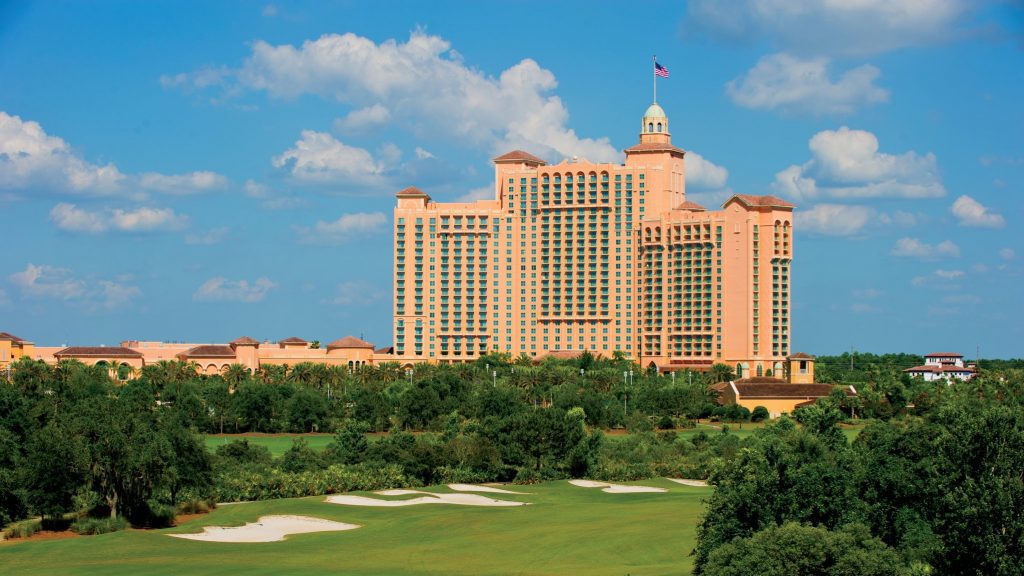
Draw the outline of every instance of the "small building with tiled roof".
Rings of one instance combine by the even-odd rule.
[[[913,377],[921,377],[926,381],[945,380],[949,383],[953,380],[967,381],[977,376],[977,369],[975,365],[965,365],[963,355],[953,352],[934,352],[926,355],[924,365],[912,367],[903,371]]]
[[[0,332],[0,369],[4,369],[13,362],[15,362],[22,357],[27,357],[31,358],[35,350],[34,344],[7,332]]]
[[[837,386],[829,384],[793,384],[781,379],[763,378],[742,379],[730,382],[720,391],[719,404],[738,404],[752,411],[760,405],[768,410],[770,417],[775,418],[785,413],[791,413],[800,406],[813,403],[822,398],[827,398],[836,390],[840,390],[848,397],[856,396],[858,391],[852,386]]]
[[[234,340],[229,343],[232,347],[243,346],[241,345],[250,346],[259,346],[259,341],[247,336],[243,336]]]
[[[109,368],[111,377],[123,380],[128,379],[139,373],[144,365],[144,356],[139,351],[125,347],[85,346],[75,346],[63,348],[51,354],[57,363],[64,360],[73,360],[88,365],[101,365]]]
[[[280,348],[292,349],[297,348],[309,348],[309,342],[303,339],[296,337],[288,337],[277,342]]]
[[[327,344],[326,349],[329,351],[337,349],[361,349],[363,348],[374,349],[374,345],[358,338],[351,336],[345,336]]]
[[[733,202],[739,202],[750,208],[794,209],[796,205],[771,195],[761,195],[735,194],[723,204],[723,209]]]
[[[675,210],[687,210],[691,211],[700,212],[706,211],[705,207],[701,205],[691,201],[686,201],[676,206]]]

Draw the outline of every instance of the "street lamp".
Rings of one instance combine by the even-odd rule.
[[[497,388],[496,387],[496,378],[497,372],[495,369],[493,372],[493,387]]]

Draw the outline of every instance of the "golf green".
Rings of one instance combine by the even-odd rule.
[[[229,505],[167,530],[132,530],[105,535],[64,539],[0,543],[0,565],[7,574],[193,575],[234,573],[279,575],[322,574],[496,575],[593,574],[689,574],[695,528],[711,489],[685,486],[660,478],[630,484],[665,488],[668,492],[612,494],[559,481],[534,485],[505,487],[528,495],[483,494],[490,497],[530,503],[520,507],[479,507],[439,504],[393,507],[360,507],[327,503],[324,496]],[[203,526],[239,526],[267,515],[300,515],[361,525],[355,530],[294,535],[283,541],[266,543],[227,543],[195,541],[168,537],[168,533],[201,532]],[[452,492],[445,486],[427,488],[434,492]]]

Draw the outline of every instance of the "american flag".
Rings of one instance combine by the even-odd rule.
[[[667,78],[669,77],[669,73],[668,69],[664,67],[655,61],[654,66],[655,67],[654,71],[656,76]]]

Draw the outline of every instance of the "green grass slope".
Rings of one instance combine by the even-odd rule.
[[[509,488],[529,495],[487,495],[497,498],[530,502],[528,507],[490,508],[434,504],[391,508],[366,508],[326,503],[324,497],[269,501],[223,506],[210,514],[171,529],[126,532],[61,540],[0,543],[0,566],[5,574],[195,575],[236,573],[278,575],[328,574],[365,575],[399,574],[408,575],[535,575],[580,574],[600,575],[687,574],[691,568],[689,553],[695,541],[695,527],[711,489],[682,486],[661,478],[637,483],[669,489],[667,493],[608,494],[594,488],[579,488],[562,481]],[[303,515],[363,525],[351,531],[290,536],[283,542],[239,544],[192,541],[168,537],[171,532],[199,532],[204,525],[240,525],[270,514]],[[428,490],[448,493],[447,487],[434,487]]]

